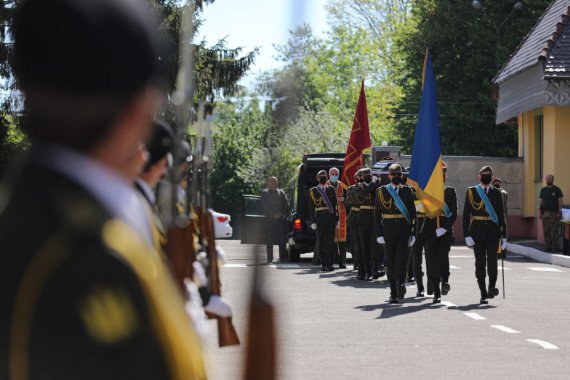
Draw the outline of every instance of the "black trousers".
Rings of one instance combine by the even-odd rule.
[[[452,239],[452,232],[448,231],[442,236],[438,238],[438,255],[440,267],[441,279],[442,283],[448,283],[449,281],[450,272],[449,255],[451,247]]]
[[[384,265],[384,249],[383,245],[378,244],[374,235],[371,244],[371,269],[373,274],[378,274],[380,267]]]
[[[414,276],[419,292],[424,290],[423,279],[424,272],[422,270],[422,258],[425,245],[425,240],[422,235],[418,235],[415,243],[412,248],[413,277]],[[426,270],[429,270],[429,264],[427,254],[426,257]]]
[[[489,277],[489,288],[495,288],[498,274],[497,259],[497,254],[500,238],[498,229],[494,223],[490,221],[473,221],[471,230],[475,244],[474,248],[475,260],[475,275],[481,290],[485,290],[485,285],[486,271]]]
[[[374,244],[377,244],[375,236],[374,225],[359,225],[358,228],[359,232],[361,253],[360,257],[359,270],[359,274],[363,276],[366,275],[373,275],[372,260],[372,251]]]
[[[334,248],[334,239],[336,224],[334,217],[329,218],[317,218],[316,224],[317,226],[317,244],[319,251],[319,255],[321,262],[321,266],[324,268],[330,268],[333,266],[333,262],[335,253]]]
[[[402,284],[404,282],[407,271],[408,247],[409,237],[387,240],[386,241],[384,247],[385,261],[387,269],[387,275],[390,286],[390,291],[391,297],[396,298],[397,294],[398,284]]]
[[[347,243],[346,242],[336,242],[335,240],[333,249],[335,254],[334,255],[335,259],[334,262],[338,264],[346,264]]]
[[[360,266],[360,256],[361,252],[359,232],[354,218],[350,220],[348,227],[350,229],[351,235],[352,252],[353,262],[355,266]]]
[[[267,260],[272,262],[273,258],[273,245],[276,244],[279,246],[279,254],[280,258],[284,257],[285,253],[285,225],[283,219],[265,218],[266,226],[266,235],[267,241],[266,246]]]
[[[431,285],[434,290],[434,296],[440,296],[440,292],[441,270],[438,245],[439,247],[439,240],[436,236],[430,237],[425,238],[426,263],[430,263],[426,265],[427,273],[427,280]]]

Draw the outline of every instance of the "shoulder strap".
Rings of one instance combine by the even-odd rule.
[[[396,206],[400,211],[403,215],[409,225],[410,223],[410,216],[408,211],[407,208],[402,200],[399,195],[392,186],[388,185],[385,186],[385,187],[392,197]]]

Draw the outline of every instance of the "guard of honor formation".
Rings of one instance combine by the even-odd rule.
[[[25,127],[32,143],[31,151],[2,187],[0,201],[0,379],[26,380],[47,379],[206,379],[201,343],[206,317],[217,318],[219,327],[230,321],[232,310],[219,293],[218,263],[223,255],[214,245],[211,214],[185,201],[190,155],[189,145],[176,141],[169,125],[152,120],[158,106],[162,77],[158,58],[162,54],[155,27],[146,2],[131,0],[25,0],[18,7],[13,30],[15,74],[25,96]],[[167,183],[163,180],[173,152],[177,152],[178,167],[172,169],[176,180]],[[167,211],[186,224],[166,225],[162,212]],[[226,344],[240,343],[230,327]],[[176,194],[165,205],[161,194]],[[179,256],[171,247],[184,250]]]
[[[444,192],[444,207],[440,215],[428,215],[417,196],[414,188],[406,185],[407,180],[400,165],[395,163],[389,167],[389,183],[384,185],[371,172],[370,168],[363,168],[355,173],[355,185],[347,186],[338,180],[338,168],[330,169],[335,174],[328,177],[324,169],[317,174],[318,185],[310,190],[312,228],[316,229],[317,237],[316,253],[321,257],[321,271],[332,271],[335,252],[340,252],[339,243],[346,244],[346,235],[340,234],[343,221],[340,216],[350,206],[346,222],[351,234],[354,269],[358,271],[357,279],[369,281],[382,277],[386,272],[390,288],[389,303],[397,303],[403,299],[406,292],[405,284],[410,266],[417,285],[416,297],[424,297],[424,285],[422,267],[422,254],[425,249],[427,277],[427,295],[433,295],[433,303],[441,303],[441,295],[447,295],[450,290],[449,254],[452,242],[453,225],[457,217],[457,198],[455,189],[446,186]],[[463,225],[466,244],[474,249],[477,282],[480,290],[480,303],[484,304],[499,294],[496,284],[497,280],[497,255],[506,249],[506,226],[502,190],[490,185],[493,175],[491,166],[484,166],[479,171],[480,184],[467,189],[463,218]],[[447,165],[442,162],[443,178],[447,179]],[[345,267],[342,258],[338,267]],[[488,288],[486,282],[487,274],[489,278]]]

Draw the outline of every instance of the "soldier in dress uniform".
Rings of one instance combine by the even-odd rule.
[[[206,376],[199,342],[185,312],[183,298],[170,273],[144,238],[148,231],[144,212],[133,188],[132,158],[139,150],[139,142],[148,136],[157,98],[157,60],[156,29],[143,2],[119,0],[82,1],[78,0],[28,0],[20,2],[13,26],[15,75],[25,95],[26,130],[32,142],[31,152],[18,176],[9,178],[0,217],[0,379],[200,379]]]
[[[361,175],[363,179],[363,183],[356,187],[355,194],[360,205],[356,223],[358,227],[359,233],[361,252],[361,261],[359,264],[359,278],[363,278],[370,282],[376,274],[379,277],[374,271],[375,263],[372,259],[372,251],[375,245],[374,222],[374,212],[375,190],[378,186],[373,179],[370,168],[362,168]]]
[[[467,189],[463,217],[463,225],[465,240],[467,245],[474,248],[476,272],[475,272],[481,295],[480,304],[488,304],[488,298],[492,298],[498,295],[500,291],[496,288],[497,274],[497,251],[506,248],[505,222],[502,196],[499,190],[491,186],[493,172],[491,166],[483,166],[479,172],[480,184]],[[489,276],[489,288],[486,287],[486,271]]]
[[[149,225],[151,226],[152,235],[151,237],[157,251],[162,252],[167,239],[167,229],[165,221],[159,211],[156,194],[156,190],[158,183],[168,170],[169,158],[174,147],[174,136],[172,130],[165,122],[159,121],[154,121],[151,136],[147,142],[146,147],[148,154],[148,160],[145,165],[143,171],[135,181],[135,188],[148,216]]]
[[[351,233],[352,251],[353,260],[354,266],[354,270],[358,270],[360,261],[360,243],[356,221],[360,206],[354,193],[356,187],[361,181],[360,170],[354,174],[355,183],[347,188],[347,193],[346,204],[351,207],[348,215],[347,222],[348,227]],[[357,276],[358,279],[363,279],[365,278],[358,275]]]
[[[347,186],[339,180],[339,172],[338,168],[334,167],[329,170],[329,183],[333,188],[334,186],[337,197],[337,203],[339,218],[339,224],[335,231],[335,243],[338,255],[336,255],[340,269],[346,269],[346,255],[347,219],[345,201],[347,194]]]
[[[333,263],[335,251],[334,248],[334,236],[338,223],[337,198],[335,188],[327,184],[328,179],[326,170],[320,170],[317,174],[318,185],[310,189],[309,193],[310,197],[310,217],[312,222],[311,227],[317,232],[317,245],[321,262],[321,271],[334,271]]]
[[[425,239],[423,234],[418,233],[417,238],[412,248],[412,254],[413,274],[416,284],[417,290],[416,297],[424,297],[424,292],[425,290],[423,280],[424,273],[422,270],[422,259],[425,246]],[[421,233],[426,217],[426,213],[420,200],[418,200],[415,188],[410,187],[413,193],[417,214],[417,231]],[[433,295],[433,289],[431,286],[431,282],[427,281],[427,289],[428,295]],[[429,274],[429,263],[427,255],[426,258],[426,270]]]
[[[422,227],[418,227],[420,234],[425,240],[428,281],[433,292],[434,296],[433,302],[438,304],[441,300],[441,293],[446,294],[450,291],[449,280],[449,253],[451,245],[453,224],[457,216],[457,199],[455,189],[449,187],[445,187],[444,194],[444,209],[440,216],[432,217],[425,217]],[[447,177],[447,167],[445,163],[442,163],[443,176],[445,181]]]
[[[384,250],[388,276],[390,284],[390,303],[398,303],[398,299],[403,299],[406,291],[403,284],[405,280],[408,248],[415,243],[416,213],[413,194],[409,186],[401,186],[402,168],[400,164],[392,164],[389,168],[389,176],[391,183],[377,189],[374,213],[374,224],[378,243],[384,245]]]

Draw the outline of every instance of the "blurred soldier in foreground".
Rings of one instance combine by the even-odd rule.
[[[389,168],[389,176],[391,183],[377,189],[374,216],[374,224],[378,243],[384,245],[384,249],[388,278],[390,285],[390,303],[398,303],[398,299],[403,299],[406,291],[404,285],[407,269],[407,263],[409,247],[414,246],[415,240],[416,212],[413,193],[409,186],[401,186],[402,169],[399,164],[392,164]]]
[[[333,271],[334,247],[334,235],[338,220],[337,201],[335,189],[331,186],[327,186],[327,172],[321,169],[317,174],[318,185],[310,189],[310,220],[312,221],[311,228],[317,232],[317,245],[321,261],[321,271]]]
[[[480,184],[467,189],[463,214],[463,225],[465,240],[467,245],[474,248],[476,272],[475,272],[481,295],[480,304],[488,304],[488,298],[493,298],[499,294],[496,284],[498,274],[497,261],[497,251],[506,248],[505,227],[505,221],[503,209],[503,201],[500,191],[491,186],[492,170],[491,166],[483,166],[479,172]],[[489,277],[489,289],[486,288],[486,271]]]
[[[334,167],[329,170],[329,182],[332,187],[335,188],[337,199],[337,203],[339,218],[338,226],[335,231],[335,242],[337,255],[334,256],[338,258],[339,269],[346,269],[346,248],[347,226],[347,218],[345,204],[347,190],[347,186],[339,180],[339,172],[338,168]]]
[[[183,379],[205,378],[200,345],[184,310],[184,301],[170,274],[144,237],[149,231],[144,212],[133,188],[133,157],[140,152],[140,143],[149,133],[155,104],[158,54],[154,38],[157,30],[148,17],[145,2],[120,0],[28,0],[21,3],[14,24],[15,74],[26,96],[26,128],[32,142],[32,151],[19,177],[12,179],[7,204],[0,212],[0,311],[0,379]]]
[[[289,210],[289,205],[287,197],[284,191],[278,187],[278,181],[276,177],[270,177],[267,181],[267,188],[262,191],[261,196],[261,201],[265,218],[266,236],[267,242],[266,246],[267,262],[269,263],[273,262],[273,246],[276,241],[279,248],[279,257],[282,262],[285,257],[286,232],[285,229],[285,217]]]

